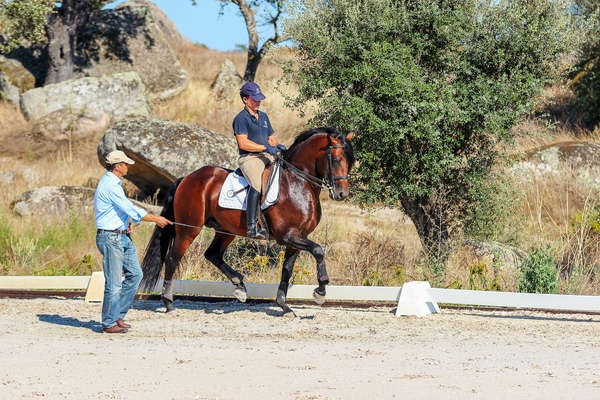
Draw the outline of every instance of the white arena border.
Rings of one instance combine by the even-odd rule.
[[[521,293],[431,288],[427,282],[409,282],[400,287],[362,286],[327,286],[326,300],[333,301],[382,302],[396,303],[402,301],[422,303],[434,313],[437,307],[436,303],[528,309],[594,312],[600,312],[600,296],[589,296]],[[103,272],[95,272],[90,276],[0,276],[0,290],[56,290],[61,289],[86,290],[86,301],[102,301],[104,281]],[[228,282],[214,282],[174,280],[173,293],[209,297],[232,297],[233,285]],[[263,299],[275,299],[278,284],[268,284],[246,283],[248,298]],[[317,285],[291,285],[288,291],[288,300],[313,300],[312,293]],[[153,292],[160,292],[162,287],[162,278],[154,288]],[[419,315],[409,313],[401,315]]]

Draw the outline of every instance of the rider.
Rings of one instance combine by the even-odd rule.
[[[273,134],[274,132],[267,114],[259,110],[260,104],[265,97],[256,83],[248,82],[241,87],[240,96],[245,108],[233,119],[233,131],[237,141],[240,156],[238,161],[240,169],[250,186],[246,199],[247,227],[247,238],[265,239],[265,232],[263,228],[257,229],[257,215],[259,207],[263,171],[268,163],[272,162],[278,151],[286,149],[284,145],[278,143]]]

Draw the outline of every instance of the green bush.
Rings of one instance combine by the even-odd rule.
[[[555,262],[549,246],[544,249],[533,248],[528,256],[523,262],[521,266],[521,273],[519,277],[519,291],[529,293],[557,293],[558,274]]]

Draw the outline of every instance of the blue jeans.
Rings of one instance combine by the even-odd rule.
[[[98,232],[96,238],[96,244],[103,257],[103,268],[105,280],[104,298],[102,308],[102,328],[110,328],[116,324],[117,319],[123,318],[132,305],[138,287],[143,276],[139,263],[137,251],[130,235],[110,232]],[[120,282],[124,271],[125,276],[124,281]]]

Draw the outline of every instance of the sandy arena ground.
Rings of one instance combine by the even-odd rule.
[[[225,303],[176,302],[178,311],[166,315],[161,303],[152,301],[137,302],[126,318],[134,327],[126,334],[100,334],[100,304],[87,304],[81,299],[50,298],[28,300],[0,299],[0,399],[395,399],[600,399],[600,316],[520,312],[444,311],[424,318],[394,316],[392,308],[362,309],[325,308],[294,305],[298,318],[280,317],[279,308],[268,304],[248,305]]]

